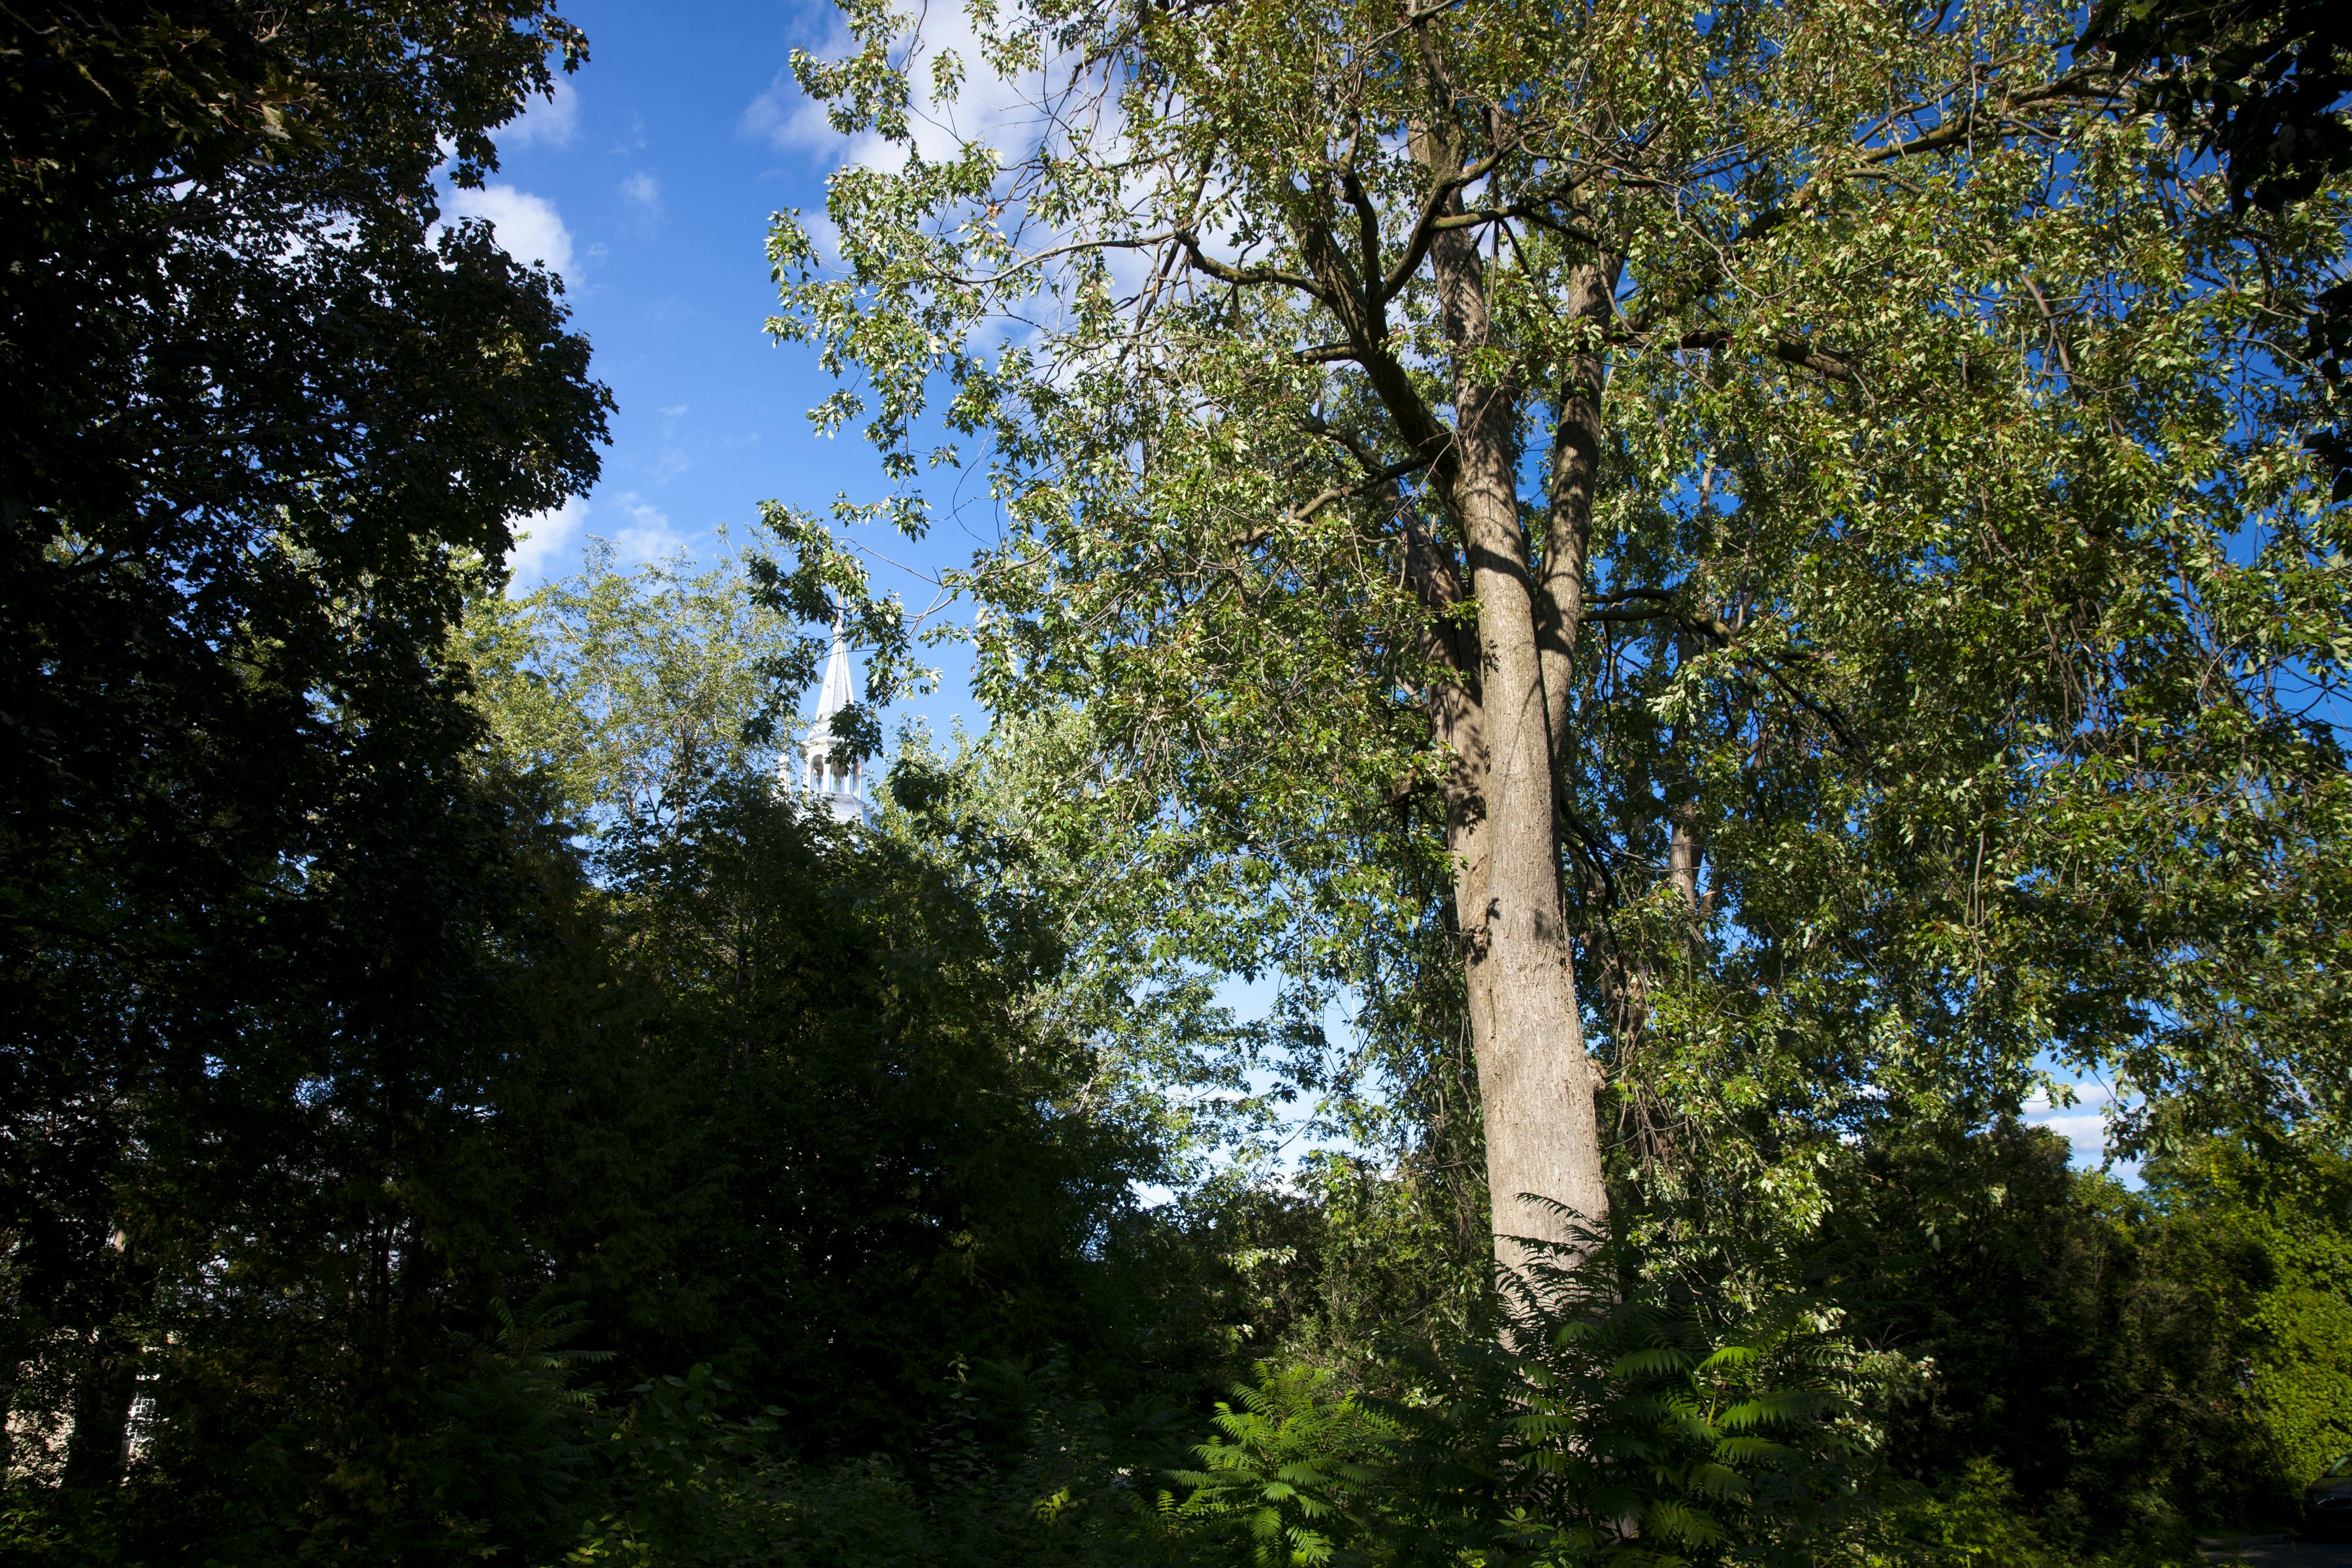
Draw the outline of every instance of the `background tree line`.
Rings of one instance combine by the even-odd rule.
[[[1285,1563],[2179,1560],[2196,1529],[2271,1521],[2351,1438],[2352,1184],[2343,1149],[2340,455],[2341,44],[2318,12],[2138,13],[1773,6],[1697,12],[1034,7],[983,22],[992,58],[940,65],[885,6],[851,8],[858,51],[803,70],[842,126],[906,139],[911,105],[982,65],[1117,106],[1101,132],[836,180],[837,258],[781,224],[779,325],[869,374],[908,527],[929,395],[995,464],[1013,542],[974,564],[988,736],[899,739],[871,832],[814,819],[773,784],[823,625],[845,613],[890,694],[913,650],[842,540],[780,507],[740,555],[503,592],[511,526],[592,483],[607,403],[553,280],[436,212],[432,183],[495,168],[494,135],[587,41],[538,4],[254,5],[0,8],[8,66],[0,726],[0,1336],[7,1552],[38,1562]],[[2053,1062],[2121,1076],[2146,1187],[2079,1173],[2017,1113]],[[1588,1119],[1503,1100],[1517,1072],[1581,1041]],[[1334,1149],[1287,1171],[1257,1156],[1299,1094]],[[1262,1025],[1216,1007],[1210,975],[1274,973],[1285,1000]],[[996,353],[987,319],[1045,302],[1055,330]],[[1320,1026],[1337,993],[1359,1005],[1352,1042]],[[1545,721],[1506,736],[1510,679]]]

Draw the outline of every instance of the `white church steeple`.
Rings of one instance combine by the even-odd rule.
[[[815,715],[803,746],[800,790],[824,805],[836,819],[863,826],[870,821],[870,809],[863,795],[862,761],[834,758],[831,724],[834,716],[856,700],[849,652],[841,619],[836,619]]]

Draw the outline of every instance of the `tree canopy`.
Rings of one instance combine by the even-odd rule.
[[[2324,7],[1742,0],[1727,6],[1011,0],[916,16],[848,0],[846,52],[794,67],[850,145],[824,217],[776,218],[777,334],[839,379],[818,429],[864,428],[890,487],[818,517],[777,501],[709,557],[628,565],[593,542],[575,573],[520,593],[502,565],[519,525],[592,485],[610,407],[557,279],[437,205],[495,169],[499,129],[585,58],[586,39],[538,0],[55,4],[0,9],[0,1558],[34,1563],[440,1563],[1290,1568],[2179,1563],[2201,1532],[2294,1523],[2305,1486],[2352,1446],[2352,1160],[2346,997],[2347,561],[2341,431],[2350,57]],[[884,730],[917,670],[915,625],[868,571],[867,527],[923,531],[968,473],[985,474],[990,543],[957,573],[984,731]],[[835,636],[869,660],[866,700],[803,729],[797,699]],[[854,823],[793,784],[816,748],[884,757]],[[2026,1117],[2104,1098],[2107,1170]],[[1265,1017],[1234,1016],[1233,976],[1277,980]]]
[[[1609,1082],[1602,1121],[1669,1185],[1718,1159],[1801,1216],[1820,1160],[1898,1107],[1977,1119],[2017,1105],[2049,1064],[2114,1071],[2135,1106],[2131,1147],[2244,1120],[2342,1125],[2333,959],[2341,940],[2343,520],[2300,442],[2298,325],[2342,256],[2335,196],[2243,211],[2109,58],[2075,55],[2073,9],[1778,4],[1706,7],[995,7],[965,60],[878,4],[848,8],[856,50],[797,68],[839,126],[892,149],[834,177],[827,210],[838,262],[789,214],[771,239],[784,292],[777,334],[818,344],[845,382],[822,420],[865,419],[918,518],[927,418],[979,442],[1004,535],[960,581],[981,604],[982,692],[1006,713],[1075,705],[1090,724],[1099,799],[1160,854],[1174,905],[1250,910],[1297,971],[1375,989],[1399,941],[1459,955],[1499,1235],[1525,1190],[1599,1208],[1585,1043]],[[959,83],[981,69],[1028,85],[1036,110],[1008,144],[949,137]]]
[[[8,84],[0,115],[0,414],[11,434],[0,464],[0,1231],[8,1237],[5,1366],[44,1363],[71,1384],[68,1481],[100,1486],[120,1476],[144,1347],[173,1342],[268,1406],[268,1387],[342,1385],[359,1394],[329,1425],[404,1386],[409,1338],[438,1288],[422,1237],[471,1223],[417,1201],[453,1160],[482,1069],[484,959],[514,908],[511,816],[469,780],[476,730],[447,643],[467,588],[511,542],[511,524],[592,482],[607,406],[551,275],[513,264],[479,225],[436,226],[435,168],[473,184],[494,163],[488,132],[583,53],[580,35],[541,4],[197,5],[11,6],[0,19]],[[265,1300],[303,1304],[275,1329],[252,1313]]]

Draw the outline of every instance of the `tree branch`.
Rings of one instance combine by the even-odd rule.
[[[1829,379],[1843,382],[1853,382],[1858,376],[1850,358],[1834,351],[1824,350],[1802,340],[1783,339],[1772,343],[1770,352],[1780,361],[1793,366],[1811,370]],[[1731,333],[1722,329],[1707,329],[1686,332],[1674,342],[1676,349],[1720,352],[1731,346]]]

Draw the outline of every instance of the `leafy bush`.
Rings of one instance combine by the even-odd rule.
[[[1579,1268],[1555,1255],[1507,1284],[1507,1328],[1500,1342],[1467,1342],[1396,1355],[1370,1373],[1375,1390],[1348,1389],[1329,1372],[1269,1364],[1220,1412],[1198,1468],[1172,1477],[1188,1493],[1171,1513],[1210,1560],[1273,1568],[1478,1561],[1488,1564],[1589,1563],[1627,1568],[1806,1557],[1846,1528],[1867,1450],[1853,1418],[1849,1357],[1804,1299],[1786,1294],[1744,1309],[1685,1298],[1640,1277],[1618,1243],[1609,1243]]]
[[[1916,1489],[1894,1506],[1879,1522],[1867,1559],[1872,1568],[1917,1563],[1948,1563],[1957,1568],[2056,1568],[2075,1559],[2054,1551],[2037,1531],[2008,1473],[1986,1458],[1976,1458],[1951,1481],[1937,1489]]]
[[[727,1383],[702,1368],[641,1387],[607,1434],[608,1502],[565,1563],[680,1568],[761,1563],[784,1568],[928,1568],[946,1562],[974,1568],[1064,1563],[1075,1565],[1169,1560],[1170,1539],[1146,1497],[1111,1457],[1155,1447],[1165,1413],[1143,1408],[1115,1416],[1098,1405],[1060,1394],[1050,1368],[1038,1388],[1013,1368],[984,1369],[991,1388],[950,1397],[934,1411],[934,1440],[919,1467],[876,1455],[817,1464],[793,1456],[789,1415],[774,1406],[743,1416]],[[982,1440],[986,1428],[1003,1424],[1006,1401],[1022,1407],[1012,1440],[992,1447]]]
[[[515,1543],[551,1552],[562,1550],[576,1529],[573,1503],[592,1481],[594,1459],[595,1390],[572,1386],[575,1370],[611,1360],[611,1352],[565,1348],[583,1326],[579,1310],[542,1298],[516,1311],[502,1298],[490,1303],[497,1331],[488,1340],[458,1335],[474,1355],[472,1373],[440,1394],[446,1422],[421,1445],[418,1468],[427,1508],[455,1535],[478,1546]]]

